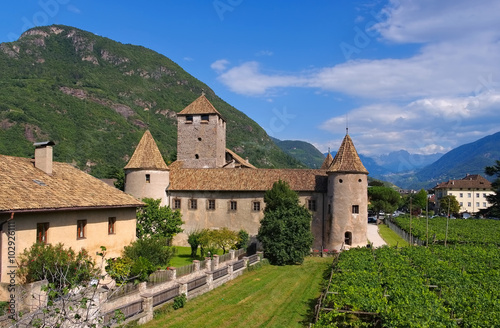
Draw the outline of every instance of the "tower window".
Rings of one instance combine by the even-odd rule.
[[[145,175],[146,183],[150,183],[151,182],[150,175],[151,174],[147,174]]]
[[[308,207],[308,209],[311,211],[316,211],[316,200],[314,199],[310,199],[307,201]]]
[[[209,115],[201,115],[201,120],[204,121],[208,122],[209,120]]]
[[[198,137],[198,141],[201,141],[203,139],[200,137]]]
[[[343,180],[341,179],[339,179],[339,183],[343,183]]]
[[[195,154],[195,159],[199,159],[199,155],[197,154]]]
[[[193,121],[193,116],[191,115],[187,115],[186,118],[186,123],[192,123]]]
[[[115,234],[115,230],[116,218],[114,217],[109,217],[108,220],[108,234]]]
[[[260,211],[261,209],[261,203],[258,201],[254,201],[252,204],[252,210],[255,211]]]
[[[359,214],[359,205],[352,205],[352,213],[355,214]]]
[[[362,179],[358,179],[358,182],[361,183],[362,181]]]

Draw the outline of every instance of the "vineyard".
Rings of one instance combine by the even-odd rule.
[[[438,218],[433,218],[428,220],[429,236],[429,244],[436,243],[444,244],[445,237],[448,244],[466,243],[473,244],[495,244],[500,246],[500,221],[483,219],[452,219],[448,220],[448,233],[446,238],[446,231],[447,219],[442,217]],[[411,234],[418,239],[426,241],[426,218],[414,218],[411,221]],[[410,219],[407,215],[393,218],[394,223],[404,230],[410,232]]]
[[[376,249],[358,248],[343,252],[334,261],[332,272],[326,293],[320,299],[318,320],[312,327],[500,327],[500,249],[496,246],[457,245],[446,247],[440,245],[427,248],[423,247],[391,248],[387,247]]]

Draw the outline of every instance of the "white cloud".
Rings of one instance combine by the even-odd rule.
[[[221,59],[212,63],[210,67],[218,73],[221,73],[226,70],[227,66],[231,63],[227,60],[225,59]]]
[[[257,51],[256,56],[260,57],[263,56],[272,56],[273,54],[273,52],[268,50],[262,50],[258,52]]]
[[[190,61],[188,62],[193,61],[193,58],[189,57],[188,57],[183,57],[184,62],[185,61]]]

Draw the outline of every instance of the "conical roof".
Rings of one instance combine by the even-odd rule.
[[[149,130],[147,130],[142,137],[125,169],[143,169],[160,170],[164,171],[169,169],[164,160],[159,150],[157,145],[152,136]]]
[[[352,140],[347,133],[334,159],[327,172],[363,173],[364,174],[368,174],[368,172],[362,163],[352,141]]]
[[[327,170],[330,166],[333,161],[333,158],[330,152],[328,152],[328,154],[323,163],[321,167],[319,168],[322,170]]]
[[[222,117],[222,116],[215,108],[205,96],[206,95],[202,95],[199,97],[180,112],[179,111],[178,115],[185,115],[216,114]]]

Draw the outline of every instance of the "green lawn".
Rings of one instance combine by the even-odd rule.
[[[187,247],[175,246],[175,247],[177,251],[176,256],[173,257],[170,261],[169,266],[172,267],[179,267],[191,264],[194,259],[190,257],[191,253],[191,248]],[[196,260],[203,260],[205,259],[200,256],[200,251],[198,248],[197,256]],[[218,255],[222,255],[222,251],[218,251]]]
[[[238,278],[194,299],[188,301],[185,307],[175,311],[170,309],[142,327],[146,328],[157,327],[204,327],[209,328],[232,327],[305,327],[310,322],[314,307],[321,292],[321,285],[325,274],[329,274],[332,258],[307,257],[303,265],[287,266],[276,266],[266,265],[259,269],[247,272]]]
[[[377,227],[379,228],[379,233],[380,235],[388,245],[392,247],[393,246],[404,247],[409,245],[408,243],[395,232],[387,226],[385,224],[381,224]]]

